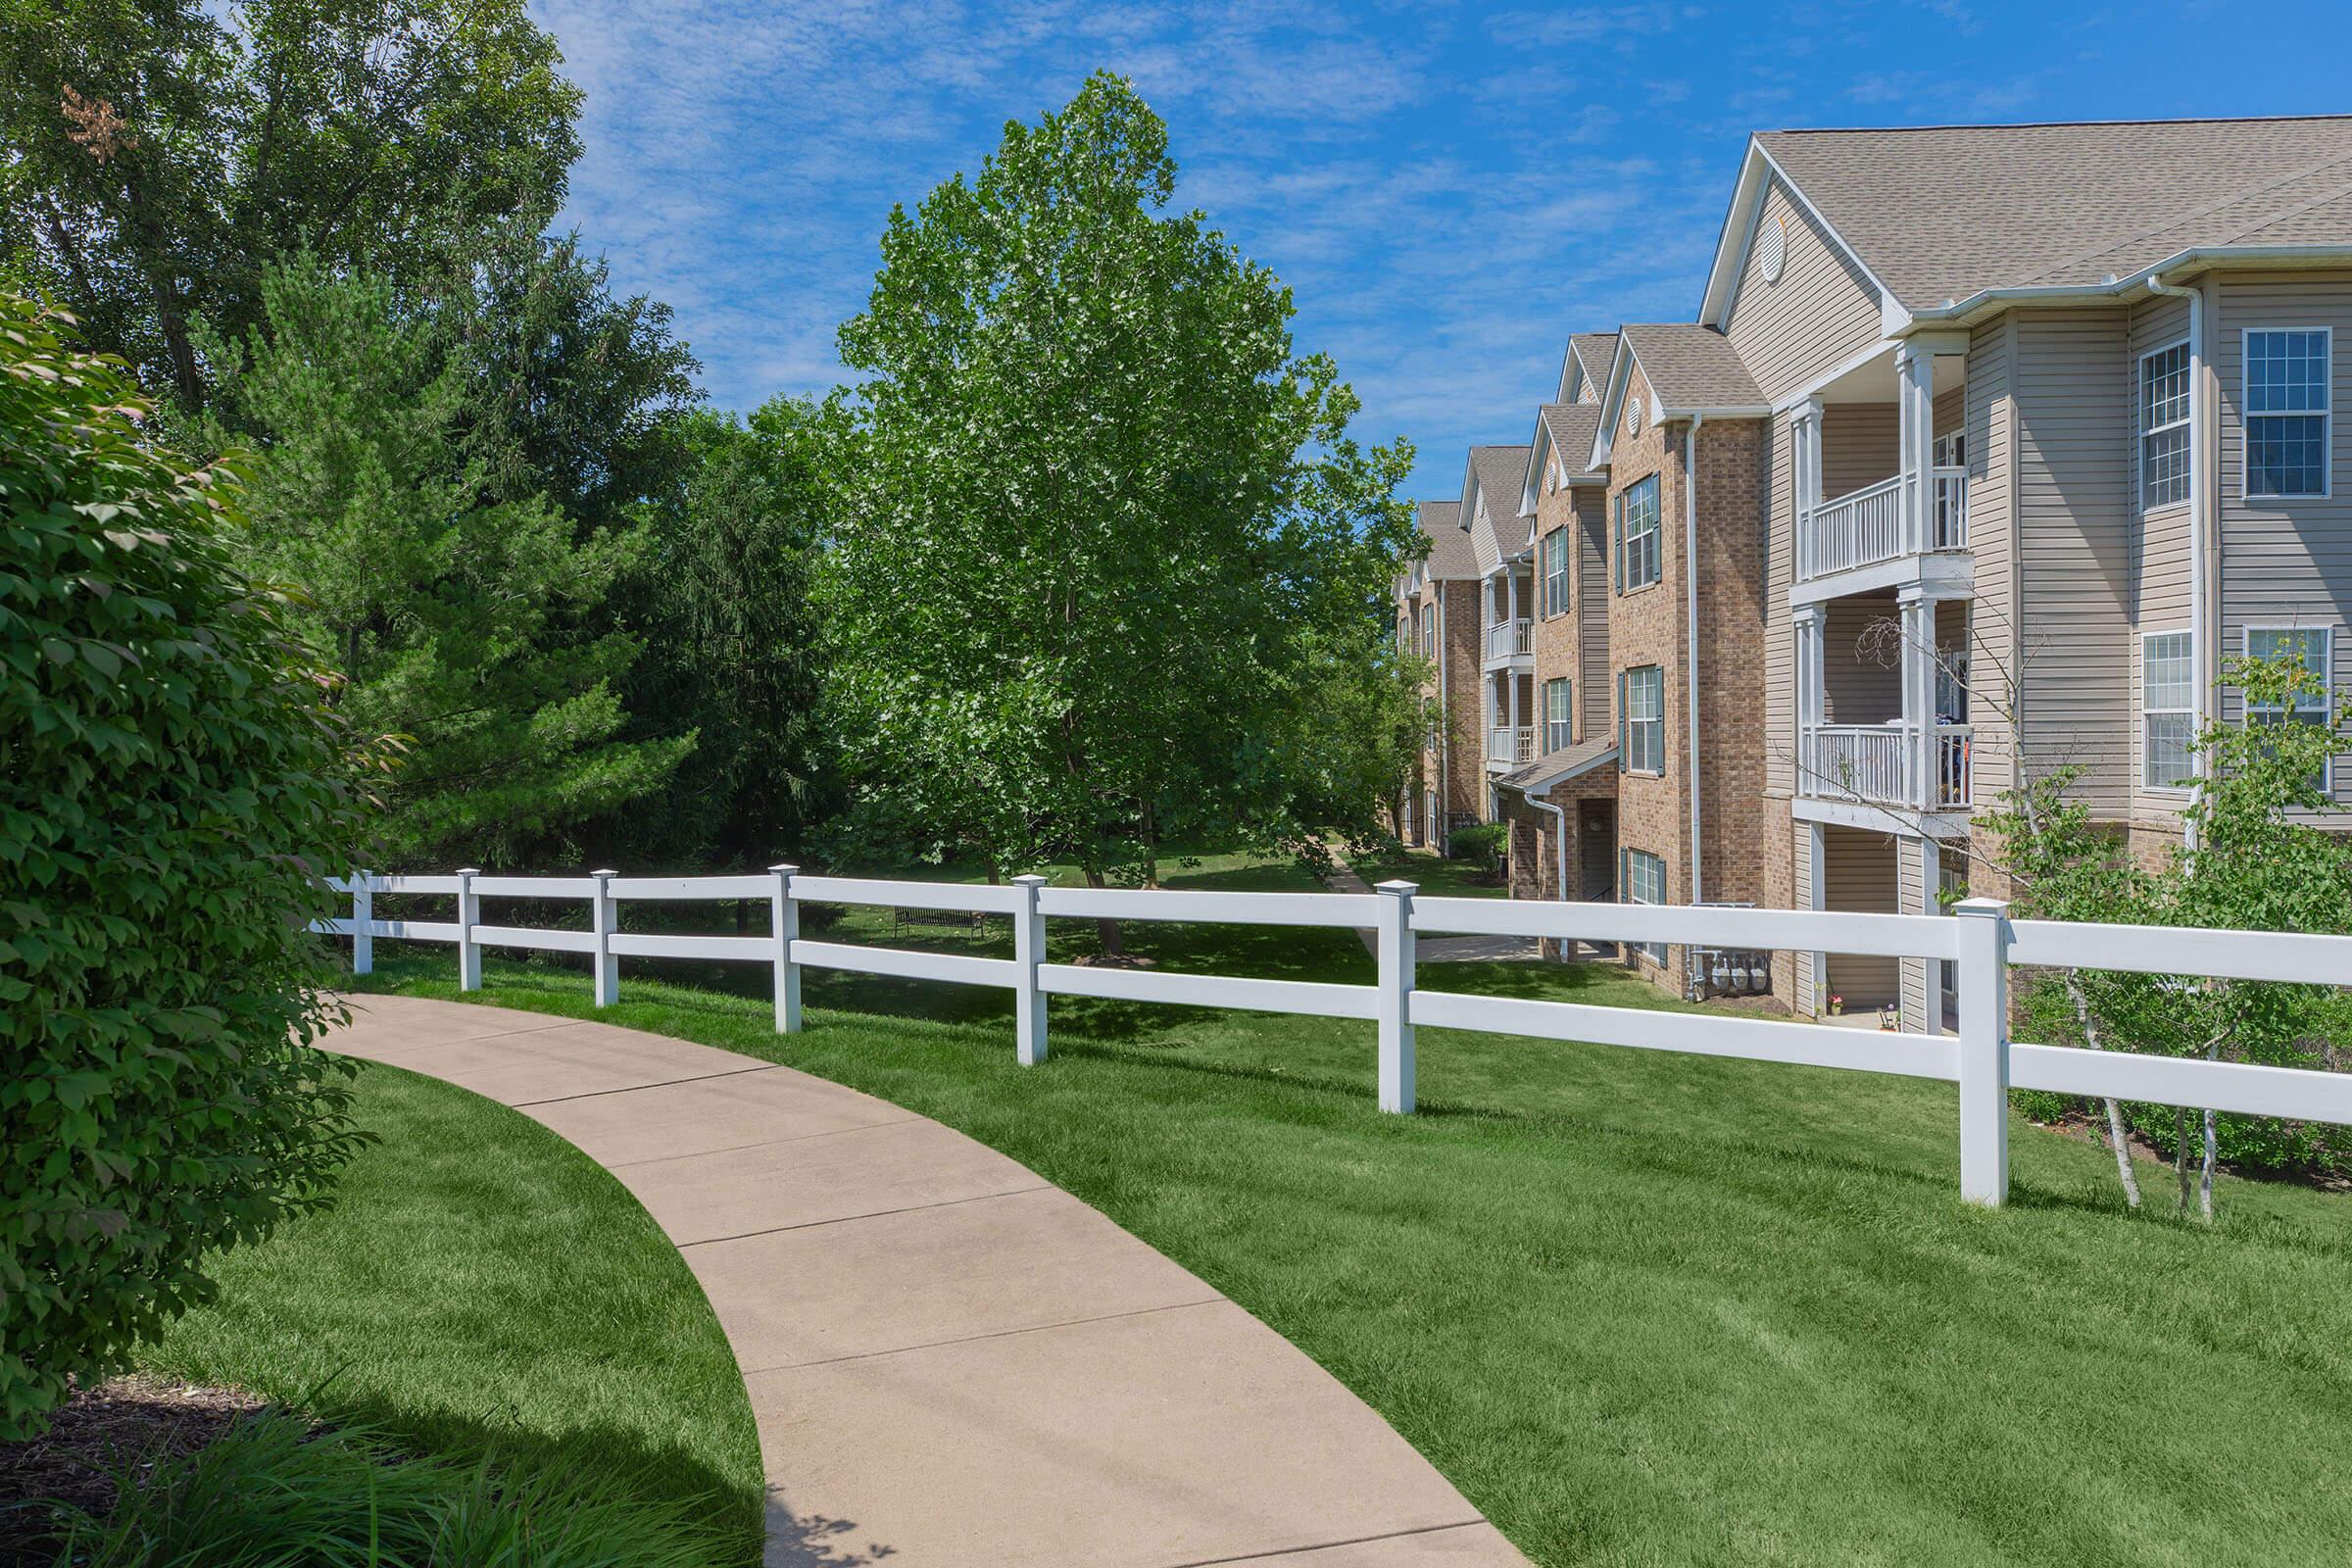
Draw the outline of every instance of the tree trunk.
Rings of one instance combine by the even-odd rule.
[[[1123,957],[1124,954],[1121,921],[1109,918],[1098,919],[1098,929],[1104,957]],[[1090,867],[1084,871],[1089,888],[1101,890],[1108,885],[1101,871]]]
[[[2217,1150],[2216,1112],[2207,1108],[2202,1114],[2203,1145],[2200,1178],[2200,1210],[2202,1219],[2210,1224],[2214,1218],[2213,1186]]]
[[[2118,1165],[2119,1179],[2126,1195],[2129,1207],[2135,1210],[2140,1207],[2141,1198],[2131,1158],[2128,1137],[2118,1101],[2110,1098],[2103,1101],[2112,1146]],[[2092,1050],[2104,1051],[2104,1047],[2086,996],[2075,971],[2065,972],[2065,987],[2086,1044]]]
[[[2189,1139],[2189,1112],[2186,1106],[2176,1107],[2176,1149],[2173,1162],[2178,1191],[2178,1211],[2184,1217],[2189,1210],[2191,1181],[2187,1160],[2187,1151]]]

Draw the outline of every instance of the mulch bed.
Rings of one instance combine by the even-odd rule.
[[[268,1401],[244,1390],[210,1388],[129,1374],[77,1392],[54,1413],[48,1431],[25,1443],[0,1445],[0,1508],[21,1522],[20,1505],[43,1501],[66,1503],[99,1517],[110,1512],[115,1501],[115,1477],[128,1466],[143,1472],[160,1461],[191,1453],[211,1444],[240,1420],[264,1409]],[[52,1559],[19,1555],[8,1544],[20,1527],[0,1528],[0,1567]]]

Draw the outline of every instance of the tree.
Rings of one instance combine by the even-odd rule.
[[[1073,858],[1097,886],[1118,873],[1152,876],[1158,845],[1189,832],[1237,828],[1305,840],[1359,804],[1329,799],[1330,786],[1356,775],[1299,748],[1301,709],[1343,667],[1374,664],[1390,635],[1385,591],[1414,535],[1405,508],[1390,499],[1411,461],[1404,444],[1365,451],[1347,435],[1357,403],[1326,358],[1294,353],[1289,293],[1192,213],[1167,214],[1176,174],[1163,124],[1121,78],[1100,74],[1066,107],[1032,125],[1011,124],[975,180],[955,177],[890,220],[868,309],[840,329],[843,360],[864,377],[847,401],[858,434],[821,581],[833,640],[838,719],[861,810],[968,844],[1000,870],[1043,855]]]
[[[11,262],[80,314],[93,346],[126,358],[146,381],[192,411],[207,399],[210,373],[193,334],[200,318],[234,339],[258,323],[268,267],[305,249],[339,269],[366,270],[419,290],[491,229],[534,236],[563,205],[579,93],[560,76],[555,41],[528,20],[522,0],[251,0],[215,7],[192,0],[0,0],[0,237]]]
[[[199,337],[218,371],[221,419],[252,433],[259,447],[237,548],[254,573],[300,586],[297,622],[323,660],[346,676],[338,701],[362,728],[409,737],[382,832],[385,852],[403,865],[443,858],[521,858],[596,815],[658,791],[693,745],[692,733],[636,741],[619,738],[624,716],[614,686],[638,652],[632,639],[596,623],[607,594],[643,546],[636,532],[585,532],[542,496],[489,501],[480,464],[453,458],[474,379],[469,362],[433,324],[401,318],[388,285],[302,262],[264,275],[262,324],[243,339]]]
[[[622,590],[645,627],[646,646],[625,686],[634,734],[695,734],[697,743],[667,788],[652,823],[614,823],[616,837],[639,857],[672,863],[692,859],[757,867],[798,843],[827,803],[815,626],[808,588],[825,517],[824,453],[831,438],[820,409],[779,397],[743,419],[700,410],[677,422],[682,459],[671,499],[647,510],[648,545]]]
[[[210,1295],[206,1255],[324,1203],[335,1170],[356,1146],[341,1064],[312,1046],[330,1017],[317,990],[327,955],[306,925],[333,910],[314,878],[350,861],[365,826],[349,780],[375,772],[282,602],[237,572],[220,536],[234,518],[235,485],[227,469],[192,469],[137,427],[148,411],[121,368],[70,350],[57,318],[0,292],[0,1441],[28,1435],[80,1378],[109,1371],[129,1348]]]

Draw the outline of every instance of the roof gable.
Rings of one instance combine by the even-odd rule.
[[[1539,410],[1522,487],[1522,512],[1532,514],[1544,489],[1546,469],[1558,468],[1564,484],[1605,483],[1605,472],[1595,472],[1586,466],[1601,413],[1597,402],[1581,404],[1547,403]]]
[[[1526,548],[1527,530],[1520,514],[1521,486],[1528,451],[1526,446],[1479,446],[1469,449],[1459,514],[1467,531],[1481,575]]]

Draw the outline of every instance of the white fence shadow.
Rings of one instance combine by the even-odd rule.
[[[679,877],[426,875],[357,874],[327,882],[354,899],[352,915],[314,923],[317,933],[352,938],[355,972],[369,972],[375,939],[454,943],[463,990],[480,989],[483,947],[589,954],[597,1006],[617,1002],[621,956],[676,957],[771,964],[778,1031],[801,1028],[801,969],[814,967],[1010,989],[1016,996],[1016,1059],[1030,1065],[1047,1059],[1047,998],[1054,995],[1226,1007],[1366,1020],[1377,1025],[1377,1097],[1382,1110],[1409,1113],[1415,1102],[1415,1029],[1422,1025],[1936,1079],[1958,1085],[1962,1196],[1996,1206],[2008,1193],[2007,1091],[2013,1087],[2352,1125],[2352,1074],[2015,1043],[2009,1036],[2008,973],[2012,966],[2087,968],[2328,985],[2352,984],[2352,937],[2012,920],[1998,901],[1965,900],[1954,917],[1794,910],[1417,897],[1414,884],[1392,881],[1365,895],[1059,889],[1033,875],[997,887],[808,875],[781,864],[762,874]],[[1957,965],[1957,1036],[1879,1034],[1816,1024],[1429,991],[1416,986],[1414,941],[1424,933],[1677,944],[1913,958]],[[1267,924],[1374,930],[1378,978],[1368,986],[1091,967],[1046,962],[1048,918]],[[1014,957],[989,958],[802,939],[797,908],[805,902],[996,914],[1011,919]],[[767,901],[771,928],[758,936],[642,934],[615,929],[621,901]],[[589,931],[485,924],[482,899],[586,900]],[[376,920],[371,905],[376,894],[455,896],[456,921]]]

